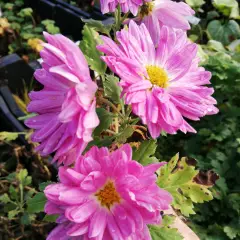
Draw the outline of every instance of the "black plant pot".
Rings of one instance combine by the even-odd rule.
[[[37,62],[33,62],[30,64],[28,64],[24,61],[16,54],[11,54],[0,59],[0,124],[0,131],[12,131],[23,132],[26,128],[21,121],[17,119],[25,115],[20,109],[13,98],[12,93],[17,94],[15,93],[21,94],[21,92],[25,86],[28,87],[30,86],[33,78],[33,74],[35,70],[41,66]],[[26,142],[23,138],[20,140],[24,140],[24,144]]]
[[[81,18],[88,19],[92,18],[96,20],[100,20],[107,23],[110,16],[103,15],[97,7],[92,7],[91,13],[85,11],[68,3],[67,3],[62,0],[26,0],[25,5],[34,8],[37,14],[43,19],[51,19],[55,20],[57,26],[59,27],[62,34],[70,36],[75,40],[81,40],[82,36],[81,32],[83,27],[83,23]]]

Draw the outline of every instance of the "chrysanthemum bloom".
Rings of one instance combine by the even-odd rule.
[[[88,142],[92,140],[91,134],[94,128],[99,124],[99,120],[96,114],[95,108],[96,102],[95,97],[95,93],[97,89],[97,85],[92,81],[87,63],[83,55],[78,46],[68,39],[60,34],[56,35],[52,35],[45,33],[43,34],[48,42],[43,44],[44,48],[40,53],[43,60],[42,69],[36,71],[34,75],[39,82],[44,85],[43,90],[37,92],[33,91],[29,94],[31,101],[27,108],[29,112],[37,113],[38,115],[29,119],[25,123],[28,127],[36,129],[31,138],[33,142],[39,142],[40,144],[36,149],[44,156],[56,151],[54,161],[58,160],[58,163],[70,164],[82,153]]]
[[[190,6],[185,3],[181,2],[178,3],[170,0],[157,0],[150,2],[145,2],[141,7],[139,12],[139,16],[135,20],[139,23],[144,23],[147,27],[153,40],[154,44],[159,43],[160,33],[160,29],[161,25],[165,25],[171,27],[179,29],[186,30],[190,29],[190,26],[188,22],[187,17],[192,16],[195,12]]]
[[[61,214],[57,221],[60,225],[50,233],[47,240],[70,239],[70,237],[83,236],[76,239],[103,240],[121,239],[124,240],[150,240],[151,238],[146,224],[159,224],[161,221],[161,211],[168,209],[172,198],[168,192],[158,187],[155,182],[157,177],[155,173],[164,163],[158,163],[149,165],[144,167],[140,164],[132,159],[132,150],[129,144],[125,144],[119,149],[111,153],[105,148],[92,147],[85,155],[80,157],[73,168],[60,167],[59,172],[60,183],[48,185],[44,192],[48,200],[45,206],[45,212],[48,214]]]
[[[137,14],[140,6],[142,6],[144,2],[148,2],[152,0],[100,0],[101,6],[101,10],[103,14],[110,12],[114,12],[120,3],[121,11],[125,13],[127,13],[129,10],[135,17]]]
[[[215,114],[219,111],[214,105],[217,101],[211,96],[215,90],[202,85],[210,84],[211,73],[206,71],[203,67],[198,67],[197,45],[188,40],[185,32],[181,30],[174,30],[170,29],[166,26],[162,26],[159,43],[156,49],[146,27],[143,23],[139,26],[132,20],[129,25],[129,29],[124,29],[116,34],[119,44],[104,36],[102,38],[105,44],[98,46],[98,49],[106,54],[103,59],[114,72],[119,75],[121,79],[120,84],[123,89],[122,96],[124,96],[125,103],[131,105],[133,113],[139,116],[144,124],[148,126],[150,133],[153,138],[157,138],[160,134],[162,130],[170,134],[174,134],[179,130],[185,132],[196,132],[184,119],[184,117],[193,120],[198,120],[205,115]]]

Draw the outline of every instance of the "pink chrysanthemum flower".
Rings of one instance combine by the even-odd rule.
[[[190,29],[190,26],[188,22],[187,17],[192,16],[195,12],[190,6],[185,3],[181,2],[178,3],[170,0],[156,0],[151,2],[145,2],[141,7],[139,13],[139,17],[135,18],[135,21],[139,23],[144,23],[147,27],[153,40],[154,44],[158,44],[160,36],[160,29],[161,25],[165,25],[171,27],[179,29],[186,30]]]
[[[179,130],[185,132],[196,132],[184,119],[184,117],[195,121],[206,115],[216,114],[218,110],[214,105],[217,101],[211,96],[215,90],[202,85],[210,84],[211,73],[207,71],[202,67],[198,67],[197,45],[188,40],[185,32],[181,30],[174,30],[170,29],[166,26],[162,26],[159,43],[156,49],[146,27],[143,23],[139,26],[132,20],[129,25],[129,29],[124,29],[117,33],[118,45],[109,38],[102,36],[104,43],[97,48],[106,54],[103,59],[114,72],[119,75],[121,79],[120,84],[123,89],[122,96],[124,96],[125,103],[131,105],[133,113],[139,116],[144,124],[148,126],[150,133],[153,138],[157,138],[162,130],[170,134],[174,134]]]
[[[140,6],[142,6],[144,2],[148,2],[152,0],[100,0],[101,6],[101,10],[103,14],[110,12],[114,12],[120,3],[121,11],[125,13],[127,13],[129,10],[135,17],[137,14]]]
[[[157,177],[155,173],[164,163],[158,163],[143,167],[142,165],[132,159],[132,150],[129,144],[125,144],[119,149],[111,153],[105,148],[92,147],[85,155],[80,157],[73,168],[60,167],[59,172],[60,183],[48,185],[44,192],[48,200],[45,206],[45,212],[48,214],[61,214],[57,221],[60,225],[51,232],[47,240],[70,239],[79,237],[75,239],[104,240],[121,239],[125,240],[129,239],[136,240],[150,240],[151,238],[146,224],[159,224],[161,221],[161,211],[168,209],[172,198],[168,192],[159,188],[155,182]]]
[[[43,44],[44,48],[40,53],[43,60],[42,69],[36,71],[34,75],[39,82],[44,85],[43,90],[37,92],[33,91],[29,94],[31,101],[27,108],[29,112],[37,113],[38,115],[29,119],[25,123],[28,127],[36,129],[31,138],[33,142],[40,142],[40,144],[36,149],[44,156],[56,151],[54,161],[58,160],[59,164],[63,163],[67,165],[71,164],[82,152],[86,146],[88,142],[92,140],[91,134],[94,128],[99,124],[99,120],[96,114],[95,108],[96,102],[95,97],[95,93],[97,89],[97,85],[92,81],[87,63],[83,55],[78,46],[68,39],[60,34],[52,35],[45,33],[43,34],[48,42]]]

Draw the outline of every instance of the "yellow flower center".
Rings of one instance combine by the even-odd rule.
[[[143,4],[140,9],[140,17],[143,18],[151,13],[153,9],[154,5],[152,2],[147,2]]]
[[[116,189],[113,182],[112,181],[108,181],[103,188],[98,191],[95,195],[102,206],[108,208],[109,210],[111,206],[115,203],[120,203],[120,199],[121,200],[120,196],[116,190]]]
[[[166,88],[168,85],[168,76],[165,70],[157,66],[150,65],[146,67],[146,68],[149,78],[148,80],[153,84],[158,86],[162,88]]]

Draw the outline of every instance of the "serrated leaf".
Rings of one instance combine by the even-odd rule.
[[[16,176],[16,173],[14,172],[10,174],[6,177],[7,180],[11,182],[11,181],[15,180]]]
[[[35,220],[36,216],[35,214],[29,214],[25,212],[23,215],[24,216],[21,216],[20,220],[21,224],[26,225],[30,225],[33,220]]]
[[[109,112],[103,108],[98,108],[97,107],[96,112],[100,121],[100,123],[96,129],[94,131],[94,135],[98,136],[102,131],[108,129],[110,125],[111,124],[114,117],[114,115],[110,112]]]
[[[167,227],[172,224],[174,223],[176,217],[173,215],[164,215],[162,221],[161,226],[163,227]]]
[[[202,203],[205,201],[209,201],[213,199],[212,194],[209,190],[207,186],[198,184],[194,181],[194,177],[198,175],[199,171],[193,166],[188,165],[185,158],[182,158],[178,163],[178,155],[177,155],[171,159],[169,163],[164,166],[159,170],[159,174],[157,182],[159,186],[167,191],[172,194],[173,198],[173,202],[172,204],[175,209],[179,209],[183,215],[188,216],[195,213],[193,209],[194,207],[193,203]]]
[[[60,31],[59,27],[58,27],[53,24],[48,24],[46,27],[47,32],[51,34],[56,34],[60,32]]]
[[[121,90],[120,86],[118,84],[120,79],[112,75],[106,75],[106,77],[104,81],[103,82],[104,92],[105,96],[111,99],[114,103],[119,104],[121,100],[120,98]]]
[[[152,139],[151,140],[147,140],[143,141],[139,147],[133,154],[133,159],[137,161],[143,165],[146,165],[152,162],[156,162],[157,161],[156,158],[152,157],[155,153],[157,146],[157,141]]]
[[[45,188],[49,185],[53,183],[54,182],[48,181],[47,182],[43,182],[39,184],[39,189],[40,191],[44,191]]]
[[[234,18],[239,19],[239,9],[238,2],[235,0],[213,0],[213,5],[222,13],[226,16],[231,17],[229,18]]]
[[[7,132],[3,131],[5,132],[0,132],[0,141],[5,141],[9,142],[17,139],[19,134],[18,132]]]
[[[231,226],[225,226],[223,229],[227,236],[231,239],[236,239],[237,236],[240,236],[240,230],[238,226],[235,227]]]
[[[193,8],[199,8],[206,2],[203,0],[186,0],[186,3],[192,7]]]
[[[131,137],[134,131],[134,130],[131,126],[127,126],[116,138],[116,141],[121,144],[125,143],[129,137]]]
[[[10,185],[9,190],[9,192],[11,199],[17,199],[18,195],[17,191],[16,190],[13,186],[14,185]]]
[[[240,37],[240,28],[237,22],[233,20],[231,20],[222,25],[220,20],[214,20],[210,22],[207,27],[207,31],[209,38],[214,40],[222,42],[225,46],[229,44]]]
[[[50,222],[54,222],[55,223],[57,218],[60,216],[56,214],[54,215],[45,215],[45,218],[44,216],[43,221]]]
[[[21,9],[21,10],[17,15],[21,17],[28,17],[32,16],[33,12],[32,8],[23,8],[25,9]]]
[[[16,209],[12,210],[8,212],[8,217],[10,220],[14,218],[14,217],[20,213],[20,211]]]
[[[33,177],[29,176],[28,175],[27,169],[21,169],[19,173],[17,175],[17,179],[24,185],[22,186],[26,186],[30,184],[31,184],[32,180],[32,178]]]
[[[112,26],[111,24],[107,25],[104,25],[102,21],[100,21],[92,19],[82,19],[83,22],[86,23],[87,26],[94,29],[95,31],[100,32],[109,36],[110,36],[110,33]]]
[[[5,204],[10,202],[11,201],[8,195],[9,194],[4,193],[4,194],[0,196],[0,202]]]
[[[106,64],[99,58],[104,55],[99,51],[95,47],[101,43],[101,40],[99,34],[94,29],[89,27],[86,25],[85,25],[82,32],[83,38],[81,42],[80,43],[80,47],[86,58],[91,69],[98,72],[101,75],[105,73],[106,69]]]
[[[89,143],[86,148],[85,151],[87,151],[93,146],[103,147],[105,146],[107,147],[111,145],[113,141],[114,137],[113,137],[108,136],[103,138],[97,137],[95,137],[93,141],[89,142]]]
[[[28,213],[36,213],[44,211],[44,207],[46,202],[46,198],[44,194],[45,193],[37,193],[35,196],[27,201],[27,209]]]
[[[153,240],[182,240],[183,238],[180,234],[177,229],[173,228],[163,227],[151,225],[150,224],[149,228],[152,239]]]

